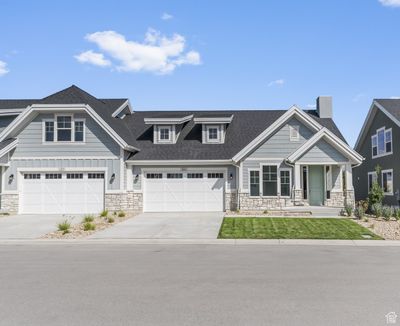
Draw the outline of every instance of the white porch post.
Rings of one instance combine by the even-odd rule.
[[[295,163],[294,170],[294,193],[294,197],[295,205],[297,201],[302,201],[303,199],[303,193],[301,187],[301,167],[299,163]]]
[[[346,164],[345,167],[346,187],[346,191],[352,191],[354,190],[353,186],[352,173],[352,168],[351,164]]]

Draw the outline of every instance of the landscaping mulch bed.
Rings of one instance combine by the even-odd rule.
[[[85,231],[83,223],[72,224],[70,230],[69,228],[69,233],[63,234],[63,232],[57,230],[57,224],[63,221],[56,221],[55,226],[55,231],[44,235],[40,239],[77,239],[84,238],[99,231],[109,228],[116,224],[126,220],[133,217],[135,214],[130,213],[123,217],[119,217],[111,214],[108,216],[114,219],[114,223],[109,223],[106,217],[102,217],[98,216],[94,218],[93,224],[95,225],[95,230]]]
[[[386,221],[381,218],[377,219],[373,217],[368,217],[367,219],[355,220],[358,224],[370,230],[381,237],[388,240],[400,240],[400,221],[392,220]]]

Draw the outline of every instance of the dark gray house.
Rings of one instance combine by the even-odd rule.
[[[349,147],[332,119],[332,103],[330,97],[320,97],[317,102],[317,109],[305,111],[295,106],[285,110],[178,111],[134,111],[128,99],[111,99],[97,98],[74,86],[41,99],[17,100],[0,100],[0,145],[1,209],[21,213],[94,213],[106,208],[110,210],[163,211],[193,211],[260,210],[298,205],[319,205],[343,207],[345,203],[353,203],[352,167],[361,163],[362,157]]]
[[[361,200],[367,197],[373,181],[376,180],[383,188],[385,194],[384,203],[388,205],[399,205],[400,175],[400,144],[398,141],[400,138],[400,99],[374,99],[355,146],[355,150],[362,155],[365,159],[361,166],[354,168],[353,173],[353,178],[356,200]],[[377,165],[381,166],[382,171],[378,180],[375,170]]]

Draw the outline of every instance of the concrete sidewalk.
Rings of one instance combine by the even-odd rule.
[[[0,245],[13,245],[17,244],[26,245],[66,245],[103,245],[107,244],[114,245],[128,244],[145,245],[217,245],[240,246],[254,245],[269,246],[341,246],[364,247],[400,247],[400,241],[394,240],[320,240],[298,239],[171,239],[131,239],[127,238],[113,239],[99,239],[87,238],[85,239],[64,239],[66,240],[52,239],[22,240],[12,239],[4,240],[0,239]]]

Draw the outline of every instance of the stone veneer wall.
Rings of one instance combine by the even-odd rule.
[[[1,197],[1,209],[4,211],[11,213],[17,213],[19,208],[19,195],[17,194],[2,194]]]
[[[345,198],[343,192],[341,191],[331,191],[330,195],[330,199],[326,199],[326,201],[325,206],[334,207],[344,207],[345,202]]]
[[[355,194],[354,190],[347,190],[345,193],[345,203],[348,205],[352,205],[350,206],[355,207]]]
[[[132,190],[127,192],[117,193],[111,193],[105,194],[105,208],[110,211],[120,211],[143,212],[143,198],[142,193],[133,192]]]
[[[294,206],[293,199],[289,198],[274,198],[254,197],[250,197],[248,193],[240,193],[239,198],[239,210],[263,210],[272,209],[290,206]]]
[[[238,209],[237,196],[237,192],[232,192],[230,193],[226,193],[225,196],[225,210],[228,211],[235,211]]]

